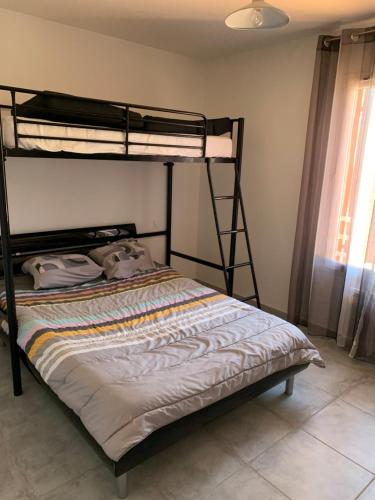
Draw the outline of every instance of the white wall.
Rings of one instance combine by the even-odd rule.
[[[20,14],[0,9],[1,84],[42,90],[46,89],[85,96],[191,110],[203,108],[203,80],[200,63],[186,57]],[[16,232],[135,221],[140,231],[162,229],[165,221],[165,167],[157,164],[129,164],[114,162],[9,159],[7,163],[12,230]],[[199,181],[199,169],[181,165],[175,168],[174,244],[176,250],[196,253]],[[157,258],[162,258],[163,238],[153,242]],[[194,274],[195,267],[189,264],[182,269]],[[176,261],[177,266],[182,266],[181,261]]]
[[[212,61],[207,67],[207,101],[210,114],[245,117],[245,132],[242,183],[261,298],[266,305],[281,311],[286,311],[293,246],[303,161],[308,113],[317,36],[311,35]],[[199,253],[204,258],[218,261],[219,256],[214,231],[212,212],[209,202],[206,177],[202,175],[200,202]],[[232,183],[228,167],[216,166],[217,193],[230,194]],[[250,296],[248,272],[242,269],[235,272],[239,283],[237,292]],[[220,272],[199,267],[199,278],[222,285],[223,281]],[[222,227],[231,228],[228,205]],[[244,254],[240,244],[239,253],[242,259]],[[228,202],[220,202],[222,207]]]
[[[213,116],[244,116],[246,120],[243,171],[243,185],[261,297],[265,304],[282,311],[286,311],[290,269],[303,158],[306,127],[317,36],[312,35],[232,56],[203,63],[182,56],[0,9],[0,41],[2,48],[2,84],[52,90],[88,96],[201,111]],[[8,159],[7,163],[12,229],[18,232],[56,228],[135,221],[140,231],[161,229],[165,220],[165,170],[161,165],[111,162]],[[178,250],[218,261],[218,249],[213,226],[212,209],[209,203],[205,170],[198,166],[176,165],[175,171],[174,238],[173,247]],[[222,284],[221,274],[175,258],[174,265],[183,271],[213,283]],[[220,193],[226,194],[231,186],[227,167],[219,167]],[[163,238],[152,244],[155,256],[161,259],[163,255]],[[245,271],[241,270],[239,291],[247,295]],[[229,226],[230,220],[228,216],[224,225]]]

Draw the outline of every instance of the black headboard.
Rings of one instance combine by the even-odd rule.
[[[76,250],[94,247],[124,238],[133,238],[137,236],[136,225],[132,223],[127,224],[90,227],[47,231],[12,235],[12,254],[21,256],[26,254],[29,255],[55,251]]]
[[[12,255],[16,274],[21,263],[27,258],[34,255],[39,255],[53,252],[58,253],[62,252],[69,253],[86,253],[92,248],[125,238],[134,238],[142,235],[137,235],[136,225],[133,222],[128,224],[112,225],[48,231],[19,234],[12,235],[11,240]],[[2,255],[0,249],[0,272],[2,275]]]

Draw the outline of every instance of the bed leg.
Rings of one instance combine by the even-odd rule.
[[[285,394],[289,396],[293,394],[294,386],[294,376],[292,376],[286,380],[285,390]]]
[[[128,494],[127,473],[125,473],[120,476],[116,477],[116,480],[117,494],[120,499],[123,499],[127,498]]]

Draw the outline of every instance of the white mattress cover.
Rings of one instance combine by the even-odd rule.
[[[21,123],[17,125],[18,134],[42,136],[44,138],[19,138],[18,147],[27,150],[40,150],[52,152],[68,152],[84,154],[106,153],[125,154],[125,131],[112,131],[89,128],[78,128],[67,125],[60,126],[44,120],[43,124]],[[201,157],[201,149],[196,149],[191,146],[202,147],[203,139],[195,136],[187,137],[168,135],[153,134],[141,132],[129,132],[129,142],[142,142],[142,145],[129,145],[129,154],[140,155],[151,155]],[[232,139],[227,136],[207,136],[206,151],[206,157],[232,157]],[[4,117],[2,121],[4,144],[6,148],[15,148],[13,117],[9,115]],[[86,142],[90,139],[105,141],[117,141],[123,144]],[[80,139],[80,141],[72,140],[48,139],[50,137]]]

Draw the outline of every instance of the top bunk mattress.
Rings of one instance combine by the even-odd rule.
[[[323,367],[319,353],[299,329],[283,320],[217,292],[179,274],[169,267],[163,267],[125,280],[107,281],[61,289],[16,292],[17,314],[19,328],[18,343],[44,380],[64,403],[80,417],[84,425],[110,458],[116,461],[155,430],[228,396],[274,373],[292,366],[312,362]],[[5,296],[0,294],[0,307],[6,312]]]
[[[65,152],[83,154],[125,154],[125,131],[104,130],[94,128],[71,126],[67,124],[63,126],[44,120],[37,120],[43,124],[36,124],[32,121],[22,117],[23,122],[17,124],[18,134],[39,137],[18,137],[18,147],[25,150],[35,150],[53,152]],[[203,138],[194,136],[167,135],[155,133],[139,132],[129,132],[129,142],[139,144],[129,144],[128,155],[178,156],[185,157],[202,157]],[[207,135],[206,157],[214,157],[225,158],[232,157],[232,139],[228,136],[219,136]],[[13,117],[9,115],[2,118],[3,136],[5,147],[11,149],[15,147]]]

